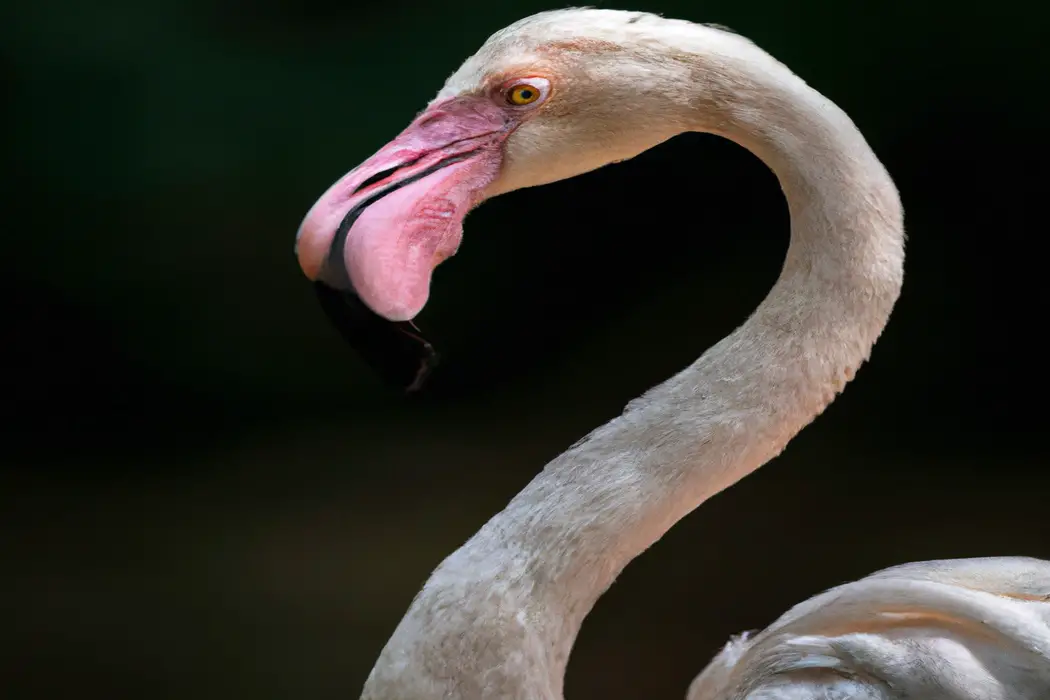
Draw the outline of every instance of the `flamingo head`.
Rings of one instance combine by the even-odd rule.
[[[525,19],[495,34],[451,76],[434,100],[394,139],[331,186],[308,211],[297,233],[296,254],[304,274],[316,283],[324,308],[352,343],[379,361],[397,347],[405,354],[395,365],[418,365],[408,384],[415,387],[436,358],[411,321],[427,303],[433,270],[458,250],[465,215],[486,199],[508,191],[564,179],[637,154],[683,130],[677,81],[688,77],[663,68],[655,71],[640,41],[655,16],[607,10],[576,10],[545,13]]]

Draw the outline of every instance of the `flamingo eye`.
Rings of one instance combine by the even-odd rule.
[[[508,94],[508,98],[511,103],[519,106],[529,104],[539,98],[539,91],[534,88],[530,85],[519,85],[511,89]]]
[[[546,98],[549,91],[549,82],[541,78],[531,78],[512,82],[502,91],[505,99],[509,105],[518,107],[530,105]]]

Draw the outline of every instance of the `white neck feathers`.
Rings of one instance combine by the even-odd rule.
[[[667,45],[675,45],[674,71],[686,63],[696,78],[687,95],[693,121],[687,128],[721,134],[754,152],[777,174],[788,201],[791,217],[791,242],[782,273],[770,293],[746,322],[683,371],[631,402],[623,413],[553,460],[508,506],[438,567],[388,642],[365,687],[364,698],[560,698],[566,661],[583,619],[621,570],[695,507],[776,456],[795,435],[831,402],[868,356],[898,297],[903,275],[904,238],[901,206],[893,183],[848,116],[770,56],[737,36],[709,48],[710,28],[675,22]]]

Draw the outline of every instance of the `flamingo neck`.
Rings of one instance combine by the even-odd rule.
[[[736,53],[692,54],[699,77],[689,101],[691,130],[714,132],[736,141],[760,157],[778,176],[791,213],[791,241],[782,272],[768,296],[743,324],[682,371],[630,403],[621,416],[600,427],[554,460],[497,515],[434,572],[385,648],[365,688],[364,698],[386,697],[383,687],[398,688],[406,697],[517,698],[560,698],[567,659],[584,617],[624,567],[697,506],[779,454],[789,440],[825,408],[867,358],[898,297],[903,275],[903,230],[901,206],[892,180],[845,113],[759,48],[742,41]]]

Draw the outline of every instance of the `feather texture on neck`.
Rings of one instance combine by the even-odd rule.
[[[685,130],[713,132],[738,142],[761,158],[778,176],[791,213],[791,241],[783,270],[771,292],[746,322],[679,373],[628,404],[622,415],[597,429],[554,460],[498,514],[436,569],[385,647],[365,686],[363,698],[559,699],[569,653],[584,617],[622,569],[694,508],[779,454],[790,440],[835,398],[866,358],[887,321],[902,284],[904,243],[901,202],[890,178],[848,116],[777,61],[745,39],[714,28],[642,14],[600,10],[571,10],[537,15],[498,33],[451,78],[439,98],[464,91],[511,47],[528,55],[559,56],[567,66],[573,53],[589,54],[574,77],[578,84],[604,69],[618,76],[615,86],[652,107],[632,118],[643,132],[636,140],[624,134],[620,148],[594,154],[595,165],[628,157]],[[496,183],[494,193],[538,182]],[[599,92],[609,85],[598,80],[591,88]]]

